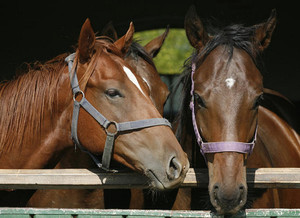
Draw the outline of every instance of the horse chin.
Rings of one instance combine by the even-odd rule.
[[[150,180],[150,183],[151,187],[156,189],[159,190],[165,190],[166,188],[162,182],[160,181],[152,170],[147,170],[146,169],[145,174]]]
[[[217,214],[218,215],[233,215],[237,214],[240,210],[242,208],[236,208],[228,211],[220,208],[218,211],[216,208]]]
[[[182,181],[176,181],[176,183],[172,182],[169,181],[165,182],[159,179],[156,174],[151,170],[149,169],[145,171],[145,175],[150,179],[149,185],[150,183],[151,188],[158,190],[167,190],[179,187],[181,182],[183,181],[184,177],[182,177]]]
[[[144,175],[148,179],[150,187],[151,188],[157,190],[163,190],[176,188],[180,186],[180,185],[183,181],[185,177],[184,175],[185,175],[189,168],[189,162],[187,162],[186,166],[180,174],[180,175],[177,179],[173,180],[168,178],[167,173],[159,170],[155,170],[155,168],[151,167],[151,169],[147,168],[144,166],[140,164],[131,164],[128,162],[122,157],[118,155],[114,155],[114,160],[134,171]]]
[[[243,206],[238,206],[232,209],[227,208],[223,208],[220,206],[214,203],[213,205],[216,211],[217,215],[232,215],[236,214],[241,210]]]
[[[246,200],[247,199],[242,199],[240,200],[240,204],[234,207],[230,207],[230,208],[222,206],[219,201],[212,197],[210,197],[211,204],[212,204],[216,211],[217,215],[232,215],[236,214],[244,207]],[[212,193],[210,193],[210,196],[212,196]]]
[[[180,167],[180,173],[172,177],[173,174],[170,175],[170,173],[159,170],[155,170],[155,168],[149,169],[144,170],[144,175],[148,177],[151,188],[158,190],[167,190],[171,189],[178,188],[180,185],[184,180],[186,174],[189,168],[189,162],[187,162],[185,168],[184,166],[182,170]],[[172,161],[175,162],[177,161]]]

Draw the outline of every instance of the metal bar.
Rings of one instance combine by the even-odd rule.
[[[123,173],[109,173],[96,169],[0,169],[0,189],[73,189],[116,188],[149,188],[147,178],[139,174],[131,172]],[[300,188],[300,168],[259,168],[257,169],[247,169],[247,181],[249,187],[260,188]],[[207,169],[189,169],[189,170],[184,181],[181,185],[181,187],[208,187],[208,176]]]

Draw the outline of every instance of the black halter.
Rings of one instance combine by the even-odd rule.
[[[72,120],[71,129],[71,134],[73,142],[83,151],[89,154],[98,167],[107,171],[114,172],[118,171],[109,169],[112,155],[115,137],[119,132],[126,131],[130,131],[150,127],[163,125],[171,127],[171,125],[167,119],[161,118],[156,118],[141,120],[126,122],[118,123],[114,121],[110,121],[105,118],[95,107],[93,107],[85,97],[84,92],[80,90],[75,67],[73,76],[71,74],[75,57],[75,53],[69,55],[65,60],[68,64],[74,103]],[[80,106],[84,108],[105,130],[107,135],[104,149],[102,157],[102,163],[89,151],[84,147],[80,143],[77,134],[77,129]],[[114,125],[116,130],[115,132],[109,132],[107,127]],[[82,97],[80,101],[75,100],[77,95],[81,95]]]

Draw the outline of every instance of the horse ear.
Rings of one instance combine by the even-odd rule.
[[[80,62],[87,62],[91,57],[93,53],[95,42],[95,34],[93,30],[89,19],[86,19],[86,20],[81,29],[78,45],[79,54],[79,58]]]
[[[113,23],[111,20],[103,29],[101,35],[107,36],[114,40],[115,42],[118,38],[118,36],[116,31],[113,25]]]
[[[124,55],[127,53],[130,47],[133,40],[134,28],[134,26],[132,22],[131,22],[128,30],[126,34],[116,41],[115,42],[114,44],[122,53]]]
[[[259,51],[263,51],[266,47],[267,48],[271,40],[271,37],[275,28],[276,24],[276,9],[273,9],[269,18],[265,23],[262,23],[254,26],[255,28],[254,36],[254,40],[257,46]]]
[[[169,32],[169,27],[167,27],[166,31],[161,35],[152,40],[145,45],[144,48],[148,54],[152,56],[152,58],[156,57],[156,56],[159,52]]]
[[[198,50],[201,50],[208,41],[209,39],[209,37],[207,33],[204,28],[202,21],[200,19],[197,14],[196,9],[194,5],[192,5],[189,9],[185,17],[185,21],[184,24],[186,32],[187,37],[191,45]]]

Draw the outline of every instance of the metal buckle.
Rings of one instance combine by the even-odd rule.
[[[74,102],[78,102],[80,105],[82,103],[85,97],[85,95],[83,91],[80,90],[78,91],[77,92],[73,94],[73,100]],[[77,96],[81,95],[82,97],[80,101],[77,101],[76,98]]]
[[[108,121],[110,122],[106,125],[105,130],[106,134],[109,135],[113,135],[113,136],[117,134],[119,130],[117,122],[113,121]],[[114,125],[115,131],[113,132],[111,132],[107,129],[112,125]]]

